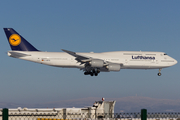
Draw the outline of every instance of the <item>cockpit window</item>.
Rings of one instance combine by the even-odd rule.
[[[168,55],[166,53],[163,55]]]

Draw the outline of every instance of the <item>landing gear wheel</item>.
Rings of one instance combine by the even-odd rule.
[[[84,75],[97,76],[99,76],[97,75],[101,72],[100,71],[98,68],[94,68],[92,69],[86,69],[88,70],[84,71]]]
[[[94,75],[91,71],[90,75],[93,76]]]
[[[161,76],[161,73],[156,74],[159,76]]]

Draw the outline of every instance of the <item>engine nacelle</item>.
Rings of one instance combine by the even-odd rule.
[[[103,60],[99,60],[93,59],[90,63],[91,67],[95,67],[100,68],[104,66],[104,61]]]
[[[120,65],[118,64],[110,64],[107,66],[105,67],[109,70],[107,71],[120,71]]]

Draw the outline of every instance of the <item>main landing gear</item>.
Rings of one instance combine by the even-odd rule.
[[[159,69],[159,73],[156,75],[161,76],[161,70],[163,69]]]
[[[89,71],[84,72],[84,75],[88,75],[95,76],[93,75],[97,76],[99,76],[97,75],[101,72],[100,71],[99,69],[94,70],[96,69],[94,69],[92,70],[88,72]]]

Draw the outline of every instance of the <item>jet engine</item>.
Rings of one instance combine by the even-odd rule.
[[[91,67],[95,67],[100,68],[104,66],[104,61],[102,60],[94,59],[89,62],[91,66]]]
[[[120,71],[120,65],[118,64],[110,64],[105,67],[109,70],[107,71]]]

